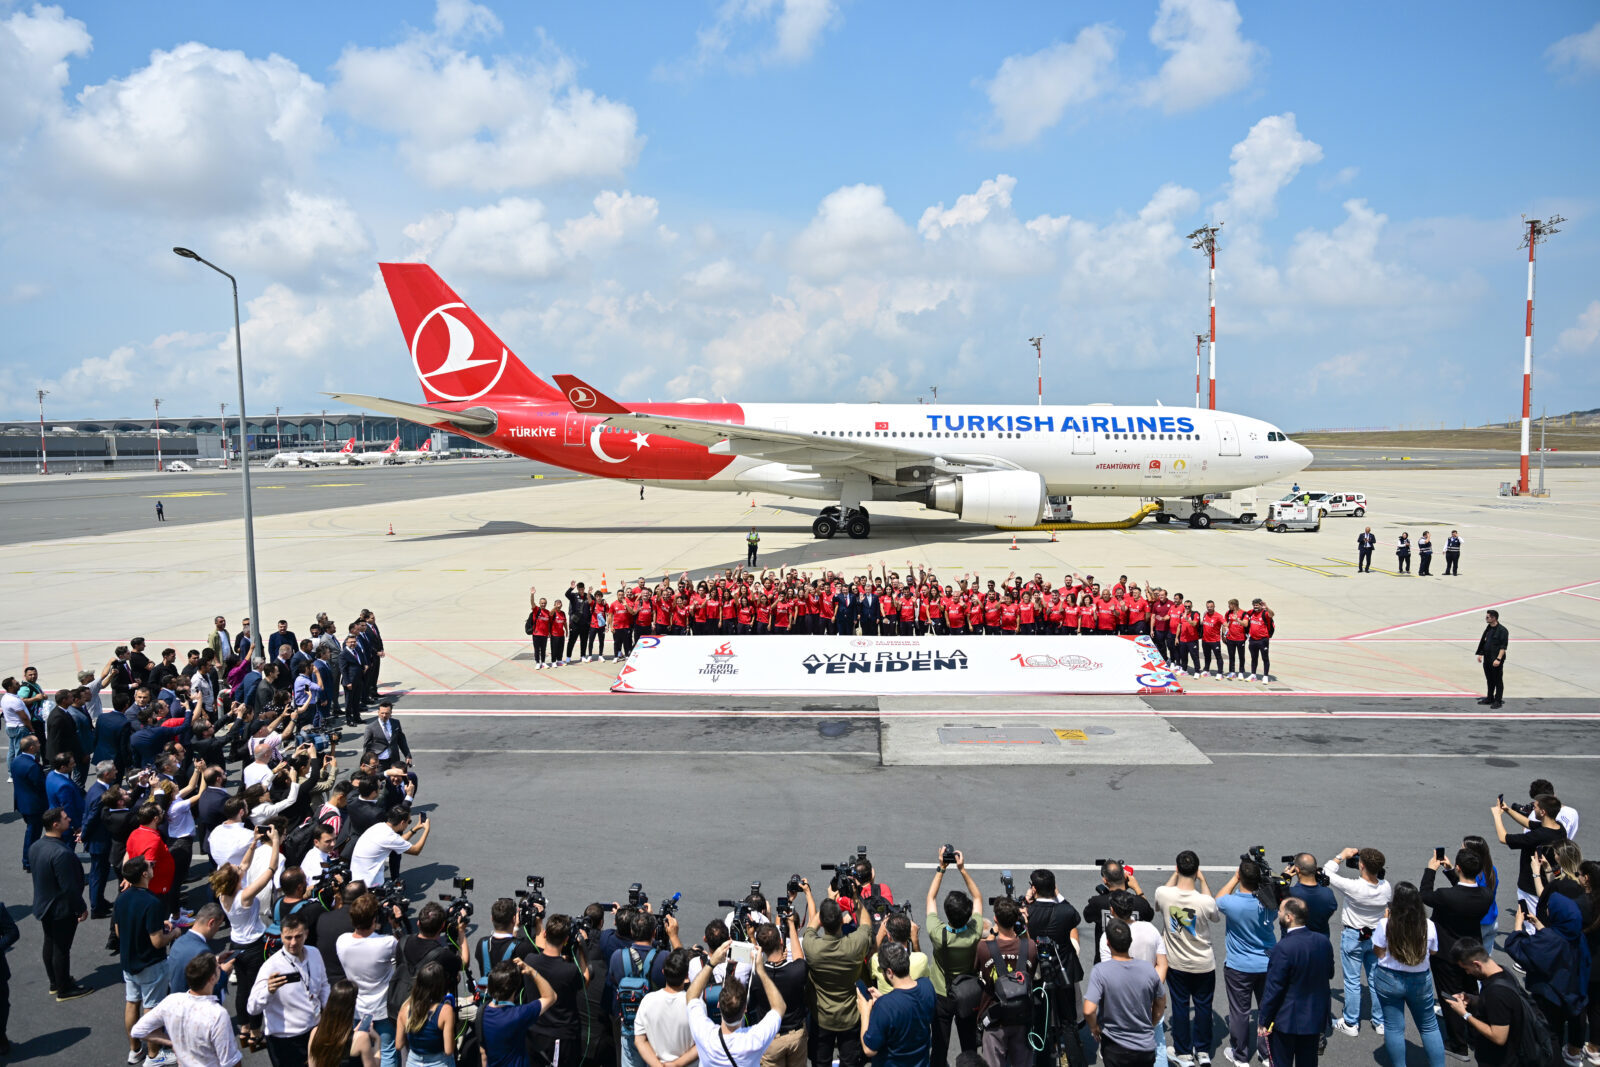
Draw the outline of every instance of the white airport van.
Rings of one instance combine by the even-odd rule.
[[[1320,503],[1325,515],[1337,516],[1346,515],[1363,518],[1367,509],[1367,499],[1363,493],[1349,492],[1336,492],[1330,494]]]

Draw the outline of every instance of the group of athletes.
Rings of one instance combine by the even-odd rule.
[[[733,569],[693,582],[685,572],[675,583],[668,575],[651,586],[640,579],[613,594],[574,581],[560,598],[542,598],[531,588],[526,626],[538,668],[606,658],[606,634],[611,634],[611,658],[624,659],[640,637],[653,635],[823,634],[880,636],[1051,635],[1149,635],[1161,655],[1182,673],[1254,681],[1270,681],[1270,640],[1275,630],[1275,612],[1259,597],[1245,607],[1235,598],[1220,608],[1214,600],[1196,601],[1123,575],[1108,585],[1073,573],[1055,585],[1038,572],[1029,579],[1012,572],[1002,582],[964,573],[950,583],[909,563],[903,573],[880,564],[879,573],[848,578],[838,573]]]

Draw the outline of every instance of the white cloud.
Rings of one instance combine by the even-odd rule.
[[[1170,54],[1156,75],[1140,86],[1141,101],[1170,113],[1192,110],[1243,88],[1250,81],[1263,49],[1240,35],[1241,17],[1233,0],[1163,0],[1149,35],[1153,44]]]
[[[247,208],[260,200],[271,182],[293,177],[329,139],[323,123],[324,88],[285,57],[273,55],[261,60],[192,42],[152,54],[149,64],[125,77],[83,89],[76,105],[54,120],[48,129],[59,181],[82,188],[105,202],[157,207],[189,214]]]
[[[741,291],[752,291],[759,287],[759,280],[744,271],[729,258],[721,258],[685,274],[682,280],[686,288],[698,295],[721,295]]]
[[[918,232],[932,245],[949,236],[942,247],[953,269],[976,269],[1006,274],[1033,273],[1050,267],[1054,260],[1048,245],[1067,230],[1071,218],[1042,215],[1024,224],[1010,210],[1016,178],[1002,173],[983,182],[975,192],[960,196],[948,210],[942,202],[925,210],[918,224]]]
[[[641,146],[634,110],[578,85],[575,63],[552,49],[539,59],[501,56],[488,63],[456,46],[461,35],[498,33],[498,20],[473,4],[441,3],[431,35],[417,32],[389,48],[348,47],[337,62],[336,100],[357,119],[398,135],[400,154],[415,175],[431,186],[500,191],[578,178],[617,175],[634,162]]]
[[[282,201],[252,219],[228,226],[218,234],[218,245],[228,262],[278,276],[316,275],[337,272],[350,266],[353,261],[367,258],[373,248],[370,236],[348,203],[339,198],[288,190]]]
[[[607,190],[594,197],[594,212],[566,221],[557,236],[563,251],[569,255],[584,254],[593,255],[615,246],[631,233],[649,226],[658,216],[658,203],[654,198],[634,195],[627,191],[619,193]]]
[[[0,22],[0,142],[11,142],[30,132],[39,121],[61,109],[61,92],[68,82],[68,57],[88,54],[92,41],[84,22],[66,16],[60,7],[36,5],[27,13],[18,10]]]
[[[1320,161],[1324,157],[1321,147],[1303,136],[1297,129],[1294,112],[1262,118],[1232,150],[1227,206],[1235,213],[1255,218],[1267,218],[1276,212],[1275,200],[1279,191],[1291,181],[1303,166]]]
[[[993,139],[1000,144],[1025,144],[1061,120],[1068,108],[1091,101],[1109,89],[1114,81],[1114,64],[1120,32],[1105,23],[1083,28],[1072,42],[1059,42],[1033,54],[1008,56],[985,88],[999,128]]]
[[[1067,227],[1069,270],[1065,283],[1067,291],[1074,297],[1126,305],[1160,299],[1172,293],[1176,257],[1187,252],[1187,241],[1182,238],[1178,221],[1196,210],[1200,198],[1195,191],[1170,182],[1159,187],[1135,217],[1100,226],[1074,219]]]
[[[802,272],[815,277],[835,277],[849,272],[869,270],[887,263],[903,254],[910,244],[911,230],[888,204],[882,186],[859,184],[840,188],[823,199],[816,215],[794,241],[792,252],[795,264]]]
[[[1590,303],[1579,316],[1574,325],[1562,331],[1558,337],[1553,349],[1554,352],[1565,354],[1581,354],[1595,349],[1600,342],[1600,299]]]
[[[1600,70],[1600,21],[1588,30],[1570,35],[1557,41],[1548,48],[1545,55],[1551,69],[1565,71],[1575,76],[1593,73]]]
[[[433,240],[432,247],[423,249],[428,260],[442,273],[475,274],[524,279],[540,279],[552,276],[564,261],[542,202],[536,199],[507,197],[494,204],[431,217],[408,229],[408,235]]]
[[[690,59],[662,69],[661,74],[684,73],[704,69],[715,64],[741,71],[751,71],[759,64],[792,65],[804,62],[811,57],[824,32],[839,21],[837,0],[723,0],[711,24],[698,30],[696,52]]]
[[[1011,196],[1017,180],[1009,175],[1001,174],[984,181],[976,192],[959,196],[952,208],[946,210],[942,201],[926,210],[918,223],[918,232],[929,240],[938,240],[943,232],[960,227],[968,227],[981,222],[995,210],[1010,210]]]
[[[1289,252],[1285,276],[1298,298],[1314,304],[1345,306],[1375,305],[1388,306],[1426,298],[1430,288],[1424,280],[1397,264],[1379,259],[1377,246],[1388,216],[1371,210],[1364,198],[1345,201],[1346,219],[1331,231],[1307,229],[1297,234]]]

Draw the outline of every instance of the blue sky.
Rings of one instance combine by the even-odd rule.
[[[1054,402],[1192,402],[1193,333],[1205,323],[1206,270],[1182,235],[1219,220],[1219,404],[1293,427],[1484,423],[1519,407],[1525,261],[1517,250],[1521,212],[1571,220],[1540,254],[1534,410],[1600,406],[1600,242],[1594,235],[1600,92],[1600,14],[1593,4],[1457,5],[1449,15],[1405,4],[1282,5],[1183,0],[1091,5],[897,5],[839,0],[739,0],[697,5],[481,5],[448,3],[0,6],[0,329],[0,415],[26,417],[41,386],[58,415],[142,415],[159,395],[165,412],[206,414],[232,395],[226,286],[166,249],[188,243],[239,275],[251,409],[318,410],[324,388],[420,395],[374,265],[380,258],[430,261],[538,374],[569,370],[625,397],[914,401],[936,383],[944,400],[1032,401],[1032,334],[1045,334],[1047,397]]]

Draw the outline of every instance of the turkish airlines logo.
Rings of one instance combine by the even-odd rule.
[[[465,304],[457,302],[441,305],[425,315],[415,331],[411,345],[414,368],[425,389],[440,399],[458,401],[474,400],[492,390],[504,372],[510,354],[503,346],[498,358],[475,358],[477,340],[471,328],[457,316],[450,313],[452,309],[468,310]],[[430,332],[429,327],[436,317],[442,325],[443,331],[436,325]]]
[[[587,389],[575,386],[569,390],[567,397],[574,408],[581,410],[590,410],[597,404],[597,399],[594,393]]]

